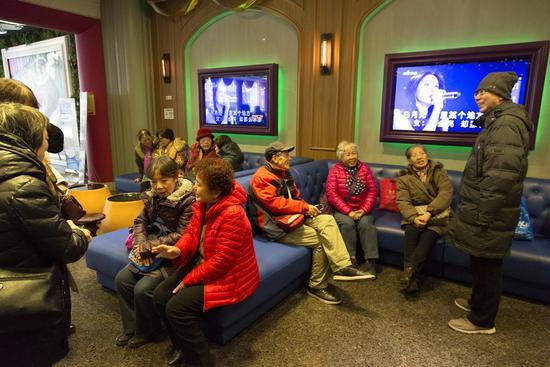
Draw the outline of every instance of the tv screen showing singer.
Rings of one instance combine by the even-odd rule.
[[[229,125],[252,126],[267,126],[268,103],[267,98],[267,75],[243,75],[236,77],[231,77],[217,78],[213,77],[204,79],[204,87],[205,121],[207,125]]]
[[[278,81],[278,63],[240,66],[205,69],[198,70],[200,122],[200,127],[207,127],[215,133],[229,133],[263,135],[269,135],[274,136],[278,134],[277,113]]]
[[[515,71],[519,78],[512,92],[512,101],[524,105],[526,93],[526,81],[528,76],[530,63],[528,59],[516,59],[514,60],[483,61],[396,67],[396,72],[392,130],[397,131],[422,131],[464,133],[478,133],[481,129],[473,124],[474,120],[481,115],[474,100],[473,95],[480,80],[490,72],[501,71]]]

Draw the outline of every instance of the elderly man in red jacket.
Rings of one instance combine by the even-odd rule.
[[[248,206],[249,216],[253,222],[263,233],[266,237],[279,242],[308,247],[313,249],[313,263],[307,293],[311,296],[327,304],[338,304],[342,302],[341,298],[332,290],[328,286],[329,277],[333,274],[335,280],[356,280],[373,278],[373,275],[364,273],[351,266],[351,260],[335,219],[329,215],[323,215],[317,207],[308,203],[301,198],[299,191],[291,175],[288,170],[290,165],[290,151],[295,150],[293,146],[288,147],[278,141],[270,144],[265,151],[266,165],[258,169],[251,180]],[[304,222],[293,227],[293,223],[281,224],[281,218],[292,219]]]

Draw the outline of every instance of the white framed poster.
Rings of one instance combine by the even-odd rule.
[[[55,38],[26,45],[17,46],[2,50],[2,57],[4,69],[7,78],[17,79],[27,85],[34,93],[40,105],[40,109],[46,116],[51,117],[57,106],[59,98],[67,98],[71,97],[71,84],[67,52],[67,45],[66,36]]]

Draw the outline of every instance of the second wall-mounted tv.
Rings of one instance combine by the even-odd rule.
[[[210,69],[202,69],[198,71],[200,112],[200,127],[207,127],[216,132],[265,135],[277,135],[277,104],[278,64],[264,64],[256,65]]]
[[[535,130],[531,134],[531,149],[533,149],[544,81],[547,61],[549,41],[530,43],[434,51],[394,54],[387,54],[385,60],[385,75],[382,108],[382,122],[380,136],[381,141],[459,145],[472,145],[477,134],[481,129],[472,122],[481,115],[478,109],[473,96],[481,79],[490,72],[505,71],[513,71],[520,77],[512,91],[512,101],[526,106],[530,119],[534,122]]]

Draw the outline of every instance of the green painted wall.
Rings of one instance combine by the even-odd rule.
[[[550,0],[486,0],[482,1],[466,0],[390,0],[383,4],[377,13],[365,20],[362,29],[358,70],[358,89],[356,124],[356,141],[361,148],[361,158],[366,161],[393,164],[405,164],[404,150],[409,144],[383,143],[379,141],[384,65],[384,56],[388,53],[407,52],[494,45],[537,41],[550,39]],[[528,176],[550,179],[550,150],[548,142],[550,138],[550,68],[548,68],[543,94],[535,150],[530,153]],[[462,170],[470,151],[468,147],[434,146],[429,147],[432,158],[442,161],[448,169]]]

